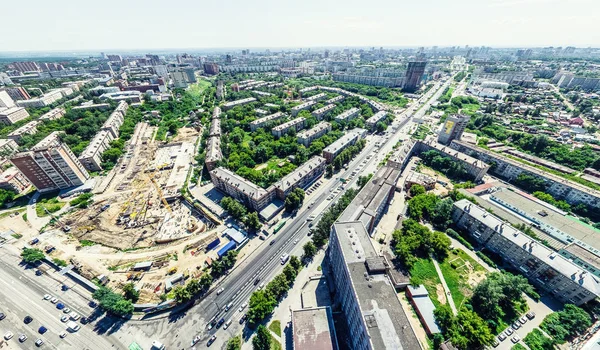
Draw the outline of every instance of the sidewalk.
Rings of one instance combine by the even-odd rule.
[[[441,282],[449,305],[453,311],[454,315],[458,314],[452,295],[443,275],[438,263],[436,259],[432,257],[431,258],[431,259],[433,263]]]

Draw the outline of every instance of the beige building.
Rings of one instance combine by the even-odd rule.
[[[31,187],[31,183],[16,167],[11,167],[6,170],[0,174],[0,189],[3,189],[15,192],[15,193],[20,194],[27,191]]]
[[[78,159],[85,168],[89,171],[100,171],[103,169],[101,165],[102,161],[102,156],[103,152],[110,148],[110,142],[115,139],[112,133],[107,130],[100,130],[94,137],[82,153]]]
[[[297,131],[301,130],[304,126],[305,120],[305,118],[301,117],[294,119],[282,124],[272,128],[271,132],[273,136],[277,137],[281,137],[283,136],[291,130]]]
[[[20,141],[23,135],[28,135],[26,134],[32,135],[38,132],[37,127],[37,126],[42,123],[38,120],[34,120],[24,125],[19,128],[8,134],[7,138],[16,141]]]
[[[326,134],[327,132],[331,131],[331,124],[324,121],[319,123],[312,128],[311,129],[302,131],[297,134],[298,142],[307,147],[315,140]]]
[[[29,114],[25,108],[21,107],[12,107],[4,110],[0,110],[0,123],[7,125],[11,125],[28,117],[29,117]]]

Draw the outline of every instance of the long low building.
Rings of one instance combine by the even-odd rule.
[[[209,136],[219,136],[220,138],[221,132],[221,120],[217,118],[213,118],[215,119],[212,119],[209,131]]]
[[[350,109],[349,109],[338,115],[334,118],[338,121],[346,122],[355,118],[359,115],[361,109],[354,107]]]
[[[293,107],[291,108],[291,112],[292,116],[296,116],[300,111],[309,109],[315,105],[316,105],[316,102],[314,101],[309,101]]]
[[[471,176],[475,182],[481,181],[490,168],[490,164],[471,156],[466,152],[462,152],[453,148],[441,144],[431,139],[415,143],[415,152],[418,154],[431,150],[435,150],[443,155],[461,163],[469,176]]]
[[[86,170],[94,172],[102,170],[102,156],[103,152],[110,148],[110,142],[115,139],[114,135],[107,130],[100,130],[94,137],[78,158],[81,163],[86,169]]]
[[[291,130],[298,131],[304,128],[305,121],[305,117],[300,117],[295,119],[294,119],[282,124],[272,128],[271,133],[272,131],[273,136],[277,137],[281,137],[283,136]]]
[[[257,99],[253,97],[251,97],[249,98],[241,99],[239,100],[228,102],[223,105],[223,109],[226,110],[232,109],[232,108],[250,103],[257,101]]]
[[[327,133],[331,130],[331,123],[323,121],[319,123],[312,128],[307,130],[302,131],[297,134],[298,142],[307,147],[315,140],[319,138]]]
[[[252,131],[256,131],[256,130],[276,121],[286,116],[287,115],[281,112],[277,112],[272,114],[271,114],[261,118],[255,120],[250,123],[250,127]]]
[[[216,106],[213,111],[212,118],[213,119],[219,119],[221,115],[221,111],[220,107]]]
[[[124,114],[119,110],[114,111],[110,115],[108,119],[104,123],[101,128],[101,130],[105,130],[112,134],[113,138],[119,138],[119,130],[124,121]],[[124,104],[127,105],[126,101],[120,101],[120,104]]]
[[[520,174],[524,174],[536,177],[545,181],[546,187],[545,192],[558,199],[563,199],[571,204],[577,204],[581,203],[596,209],[600,209],[600,191],[595,190],[575,182],[541,170],[532,166],[522,163],[505,156],[459,140],[452,140],[450,147],[487,163],[496,165],[489,171],[510,181],[515,180]]]
[[[143,102],[142,93],[138,91],[121,91],[113,93],[106,93],[98,97],[102,100],[109,99],[115,101],[130,101],[133,103],[138,103]]]
[[[386,111],[381,111],[376,113],[366,121],[366,126],[371,129],[374,129],[379,122],[385,119],[388,115]]]
[[[65,109],[61,108],[55,108],[41,116],[38,120],[56,120],[62,118],[66,113]]]
[[[361,134],[356,132],[350,131],[334,142],[328,146],[323,150],[323,156],[329,164],[334,160],[336,156],[349,146],[353,145],[361,138]]]
[[[324,102],[327,104],[335,104],[341,102],[345,99],[345,96],[341,95],[334,97]]]
[[[479,244],[503,257],[505,261],[517,269],[535,285],[542,290],[551,294],[564,303],[572,303],[576,305],[581,305],[600,296],[600,281],[568,259],[553,251],[534,239],[513,227],[508,223],[493,215],[483,208],[464,199],[454,203],[452,214],[453,221],[457,226],[470,234]]]
[[[279,181],[275,185],[276,196],[281,199],[285,199],[288,194],[295,188],[305,188],[313,182],[324,173],[326,165],[325,159],[319,156],[314,156],[289,174],[285,176]]]
[[[320,120],[326,115],[332,111],[336,106],[333,104],[329,104],[316,110],[310,114],[319,120]]]
[[[315,95],[314,95],[304,99],[307,101],[317,101],[322,100],[328,97],[326,93],[320,93]]]
[[[28,117],[29,117],[29,114],[25,108],[21,107],[13,107],[5,109],[0,109],[0,123],[7,125],[11,125]]]
[[[70,90],[71,94],[73,93],[72,89],[69,89],[64,92],[60,89],[55,89],[47,92],[41,96],[27,100],[23,100],[17,101],[17,105],[21,107],[30,108],[40,108],[48,106],[64,97],[69,96],[65,94]]]
[[[221,144],[219,136],[210,136],[207,142],[206,148],[205,163],[208,171],[212,171],[216,166],[217,162],[221,161],[223,157],[221,149]]]
[[[229,196],[239,201],[245,205],[255,210],[259,211],[266,207],[272,200],[276,192],[272,191],[268,192],[268,191],[225,168],[220,167],[210,171],[211,181],[215,187]]]
[[[17,142],[20,141],[23,135],[32,135],[38,132],[37,127],[37,126],[42,123],[38,120],[34,120],[29,122],[17,129],[7,135],[7,138],[13,140]]]

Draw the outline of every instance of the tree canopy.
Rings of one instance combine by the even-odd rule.
[[[21,251],[21,256],[26,263],[32,263],[30,264],[36,263],[42,260],[45,256],[44,252],[42,250],[35,248],[24,248],[22,252]]]

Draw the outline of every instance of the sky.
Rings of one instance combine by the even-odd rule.
[[[0,40],[0,52],[15,51],[59,51],[205,48],[302,47],[346,47],[361,46],[390,47],[451,46],[532,47],[553,46],[600,47],[600,0],[303,0],[110,0],[93,1],[79,0],[29,0],[27,4],[17,1],[4,1],[0,9],[3,13]]]

